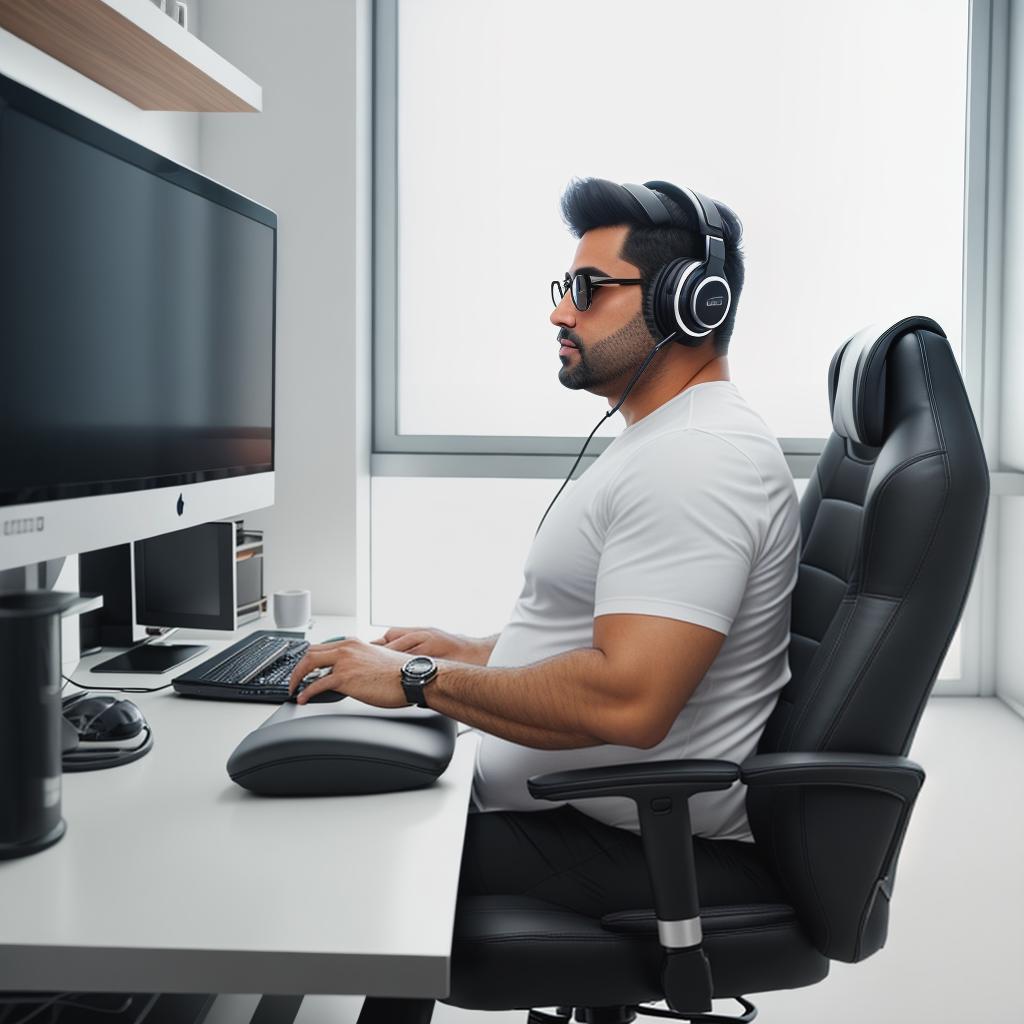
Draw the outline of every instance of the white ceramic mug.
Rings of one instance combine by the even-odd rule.
[[[307,590],[289,590],[274,592],[272,599],[272,605],[274,622],[278,629],[306,629],[310,623],[311,615],[311,592]]]

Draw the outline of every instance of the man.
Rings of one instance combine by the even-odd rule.
[[[407,705],[401,670],[413,654],[436,658],[437,673],[421,690],[425,705],[482,731],[460,882],[460,899],[479,893],[529,894],[591,915],[653,905],[634,803],[622,797],[557,806],[530,798],[525,779],[542,772],[603,764],[686,757],[742,759],[753,752],[780,690],[788,680],[790,602],[799,560],[799,511],[793,480],[776,439],[729,378],[727,352],[743,279],[740,223],[731,210],[719,204],[725,242],[724,272],[732,293],[729,314],[708,337],[663,345],[620,405],[626,428],[549,509],[526,560],[524,586],[510,621],[500,634],[486,639],[461,638],[435,629],[391,629],[371,645],[354,640],[314,646],[293,673],[293,685],[315,667],[331,668],[299,698],[331,688],[384,708]],[[627,188],[599,178],[571,182],[562,200],[563,216],[579,241],[566,282],[553,289],[561,384],[604,396],[613,407],[661,336],[650,288],[660,268],[679,257],[705,258],[705,244],[695,208],[669,183],[651,183],[672,222],[663,223]],[[690,801],[701,903],[780,898],[752,843],[741,784],[727,791],[697,795]],[[397,1001],[367,1000],[361,1022],[371,1021]],[[737,877],[747,878],[748,892],[737,892]]]

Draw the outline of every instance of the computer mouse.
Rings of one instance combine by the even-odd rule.
[[[456,721],[435,713],[413,708],[398,710],[387,717],[327,712],[268,722],[245,737],[228,759],[227,770],[233,781],[256,794],[280,796],[346,795],[417,789],[432,784],[446,768],[452,756],[457,732]]]
[[[298,696],[311,684],[322,676],[330,673],[331,668],[326,667],[311,671],[303,678],[289,697],[290,703],[297,703]],[[307,703],[323,703],[339,701],[348,695],[332,690],[327,690],[316,694],[310,697]]]
[[[107,694],[85,696],[64,706],[62,715],[75,729],[82,741],[109,742],[130,739],[140,734],[145,725],[145,719],[137,706],[130,701]]]
[[[348,695],[332,690],[326,690],[309,697],[307,704],[328,703],[333,703],[343,699]],[[300,684],[287,700],[292,703],[297,703],[299,694],[306,688],[306,684]]]

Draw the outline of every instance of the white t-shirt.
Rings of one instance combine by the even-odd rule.
[[[482,732],[474,783],[474,800],[481,810],[547,810],[559,805],[530,797],[526,778],[539,773],[610,764],[684,758],[721,758],[740,763],[753,752],[782,687],[789,681],[790,599],[797,578],[800,543],[799,507],[794,482],[776,438],[731,381],[707,381],[690,387],[620,433],[580,479],[568,483],[535,538],[525,564],[523,589],[489,659],[492,666],[522,666],[575,649],[592,647],[594,618],[603,614],[637,613],[693,622],[716,630],[727,636],[717,656],[663,741],[650,750],[616,745],[553,751],[533,749]],[[745,787],[738,783],[728,790],[699,794],[690,800],[692,832],[699,836],[752,841],[745,809]],[[580,811],[606,823],[639,832],[636,806],[629,798],[611,797],[570,802]]]

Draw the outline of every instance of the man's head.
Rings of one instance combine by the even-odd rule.
[[[567,293],[550,318],[560,329],[558,337],[572,346],[559,350],[563,365],[558,377],[566,387],[610,395],[628,372],[633,371],[658,340],[655,324],[644,313],[644,299],[659,268],[679,257],[703,259],[705,250],[695,211],[662,192],[658,193],[673,214],[673,225],[655,226],[627,190],[610,181],[592,178],[572,181],[562,197],[562,216],[579,241],[571,272],[587,271],[594,276],[641,281],[640,285],[610,284],[594,286],[589,310],[579,311]],[[725,275],[732,293],[731,308],[725,320],[699,347],[705,359],[726,355],[743,281],[743,258],[740,246],[742,227],[733,210],[716,202],[722,217],[726,252]]]

